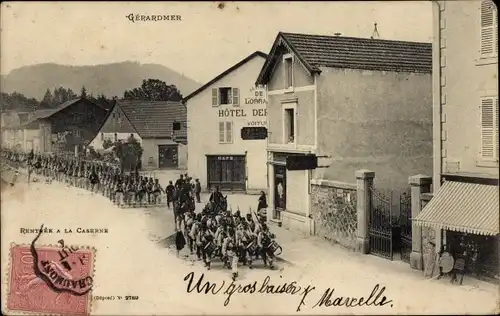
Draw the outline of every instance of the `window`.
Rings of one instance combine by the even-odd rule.
[[[232,89],[230,88],[224,87],[226,88],[219,88],[219,101],[220,105],[224,105],[231,104],[232,102]]]
[[[485,160],[491,160],[498,161],[499,141],[499,126],[498,97],[486,97],[481,99],[481,146],[481,158]]]
[[[233,141],[233,129],[232,122],[230,121],[222,121],[224,122],[219,122],[219,143],[232,143]]]
[[[295,141],[295,122],[294,109],[292,108],[285,109],[284,125],[285,123],[284,136],[285,137],[284,142],[287,144],[294,143]]]
[[[480,16],[481,29],[480,32],[480,53],[481,57],[485,58],[494,57],[498,56],[498,13],[495,5],[493,1],[488,0],[486,1],[481,1]]]
[[[285,77],[285,87],[286,89],[294,87],[293,86],[293,60],[292,56],[287,55],[284,57]]]
[[[213,88],[212,91],[212,106],[228,105],[239,106],[239,88],[223,87],[219,88]]]

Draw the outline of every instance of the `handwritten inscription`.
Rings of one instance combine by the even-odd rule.
[[[311,285],[303,286],[296,281],[273,284],[270,277],[266,276],[263,281],[256,281],[246,284],[242,284],[234,282],[228,283],[224,281],[220,284],[208,281],[204,281],[205,275],[202,273],[197,279],[194,272],[190,272],[183,278],[187,285],[186,289],[187,293],[194,293],[210,295],[221,295],[225,296],[224,306],[228,306],[233,296],[239,294],[247,295],[258,294],[278,294],[296,296],[301,299],[296,309],[297,312],[301,311],[301,307],[306,306],[306,299],[313,300],[309,295],[316,290],[316,286]],[[393,306],[392,301],[387,298],[384,294],[386,289],[378,284],[373,287],[368,297],[353,297],[337,294],[334,288],[329,288],[324,291],[322,295],[311,308],[326,307],[339,307],[341,306],[350,308],[355,307],[369,306],[380,307],[388,305]]]

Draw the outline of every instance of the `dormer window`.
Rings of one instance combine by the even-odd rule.
[[[293,56],[289,54],[288,54],[283,57],[284,68],[285,72],[285,89],[288,89],[293,88]]]

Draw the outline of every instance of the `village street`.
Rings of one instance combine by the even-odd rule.
[[[112,296],[116,299],[93,301],[92,313],[101,315],[196,314],[286,314],[295,313],[303,298],[305,305],[301,305],[301,312],[309,314],[375,314],[402,313],[406,314],[433,313],[461,314],[492,313],[498,306],[498,294],[495,286],[466,279],[463,286],[449,284],[448,280],[433,281],[424,279],[421,272],[411,270],[406,263],[392,262],[372,256],[350,252],[312,237],[306,237],[272,226],[273,230],[284,249],[282,257],[292,263],[278,262],[278,270],[272,271],[263,268],[260,260],[252,271],[240,266],[240,276],[235,283],[243,286],[257,282],[257,292],[250,294],[236,293],[229,295],[231,288],[230,270],[222,269],[219,262],[215,262],[211,271],[207,271],[200,263],[177,258],[175,252],[158,242],[173,232],[170,209],[120,209],[114,206],[106,199],[82,190],[67,187],[57,183],[50,185],[39,183],[18,183],[15,187],[6,189],[2,194],[1,220],[9,225],[2,226],[2,256],[8,256],[9,243],[30,243],[36,234],[21,234],[20,229],[39,228],[41,224],[55,231],[51,234],[42,234],[38,244],[56,244],[61,237],[66,244],[94,246],[97,250],[94,279],[93,296]],[[384,296],[393,301],[385,306],[339,307],[314,306],[328,288],[336,288],[330,302],[337,297],[368,297],[377,284],[386,289],[377,302]],[[195,282],[204,273],[204,280],[216,283],[218,288],[225,284],[217,295],[188,293],[184,277],[194,271]],[[302,288],[295,294],[266,294],[258,293],[267,275],[270,279],[268,284],[280,285],[296,281],[295,286]],[[256,196],[229,195],[229,205],[238,204],[243,212],[255,204]],[[117,301],[116,296],[138,295],[138,301]],[[79,229],[107,229],[107,233],[78,233]],[[304,296],[304,289],[308,287],[308,294]],[[229,297],[229,304],[223,306]],[[2,292],[6,290],[4,282]]]

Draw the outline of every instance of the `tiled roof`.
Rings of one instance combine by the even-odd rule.
[[[186,107],[180,102],[162,101],[149,101],[127,100],[121,100],[116,103],[124,112],[126,116],[137,132],[143,138],[168,138],[172,137],[173,127],[174,122],[181,122],[181,129],[175,133],[176,138],[183,140],[187,140],[187,131],[186,127],[187,115]]]
[[[292,51],[310,72],[321,72],[320,67],[343,68],[368,70],[423,73],[432,73],[432,44],[428,43],[401,41],[339,36],[312,35],[280,32],[277,37],[269,55],[272,56],[278,53],[278,48],[282,45]],[[276,59],[271,57],[265,62],[256,84],[265,84],[268,80]]]

